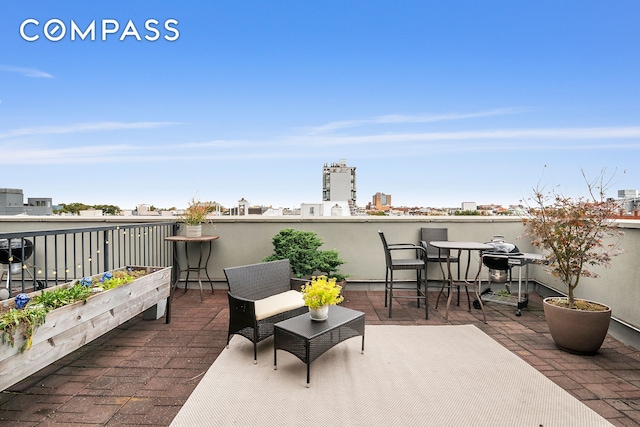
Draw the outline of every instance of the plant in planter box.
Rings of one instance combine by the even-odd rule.
[[[131,269],[126,271],[107,272],[103,275],[92,278],[87,277],[69,286],[61,286],[50,290],[46,289],[34,294],[31,298],[26,294],[19,294],[14,300],[13,305],[0,308],[0,335],[3,341],[13,347],[15,343],[16,332],[20,332],[26,340],[19,350],[22,352],[30,349],[33,336],[37,328],[45,323],[47,314],[51,311],[74,303],[78,301],[86,301],[92,294],[117,287],[130,282],[149,273],[144,270]]]
[[[274,248],[274,253],[262,260],[266,262],[285,259],[289,259],[293,274],[298,278],[308,277],[319,271],[329,277],[334,277],[339,281],[343,280],[348,277],[337,272],[340,265],[345,263],[339,257],[338,251],[334,249],[326,250],[318,250],[323,243],[315,232],[297,230],[290,228],[282,230],[274,236],[272,241]]]
[[[14,298],[1,302],[0,311],[0,390],[4,390],[132,318],[165,301],[170,296],[171,282],[171,267],[138,267],[132,266],[61,284],[39,291],[18,295]]]
[[[544,302],[545,316],[552,335],[559,347],[572,352],[588,354],[596,352],[600,347],[607,333],[611,312],[610,308],[605,305],[575,298],[574,293],[582,277],[599,277],[592,267],[599,266],[609,267],[612,258],[622,252],[619,247],[620,238],[624,233],[617,228],[613,216],[618,212],[618,206],[614,201],[605,199],[606,184],[603,172],[595,181],[589,181],[583,171],[583,176],[587,184],[589,197],[572,198],[553,192],[548,193],[539,187],[534,189],[532,198],[534,205],[523,220],[525,235],[531,237],[532,245],[542,250],[548,263],[545,268],[548,273],[560,279],[566,288],[567,298],[547,298]],[[585,329],[596,324],[596,315],[592,315],[587,319],[572,321],[571,316],[578,312],[594,313],[601,312],[603,318],[596,336]],[[559,326],[567,328],[563,331],[555,329],[555,312],[560,312]],[[566,310],[559,310],[552,308],[558,306]]]
[[[13,347],[15,343],[15,338],[16,332],[21,332],[23,337],[25,338],[25,342],[20,349],[21,352],[30,348],[32,336],[38,326],[44,324],[48,309],[42,305],[36,305],[23,308],[24,309],[11,308],[0,314],[0,328],[2,340]]]

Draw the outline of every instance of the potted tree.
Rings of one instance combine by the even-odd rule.
[[[556,192],[546,192],[539,186],[534,189],[532,198],[534,206],[530,208],[523,220],[526,235],[532,238],[532,245],[542,250],[547,262],[546,271],[555,277],[559,278],[566,288],[566,297],[553,297],[544,299],[543,304],[545,316],[551,335],[556,343],[561,349],[578,354],[593,354],[597,352],[606,337],[611,315],[611,308],[603,304],[576,298],[574,292],[583,277],[597,278],[599,275],[592,268],[598,266],[609,267],[612,258],[622,252],[618,245],[623,234],[617,227],[613,218],[619,208],[614,201],[605,199],[606,184],[603,172],[595,181],[589,181],[582,171],[588,189],[589,197],[570,198]]]
[[[329,305],[337,305],[345,299],[340,295],[342,287],[336,283],[336,278],[327,278],[326,276],[312,277],[311,282],[303,286],[301,290],[305,306],[309,307],[310,316],[313,321],[325,321],[328,317],[328,313]]]
[[[296,230],[292,228],[288,228],[282,230],[274,236],[272,241],[275,252],[262,260],[266,262],[284,259],[289,259],[293,274],[297,279],[308,278],[319,272],[330,278],[336,278],[338,282],[344,281],[348,277],[338,272],[339,266],[345,263],[340,257],[337,249],[319,250],[323,243],[315,232],[309,231]]]

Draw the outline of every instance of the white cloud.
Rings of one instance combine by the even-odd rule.
[[[510,139],[560,139],[564,140],[577,139],[595,139],[640,138],[640,127],[623,127],[617,128],[603,127],[601,128],[551,128],[529,129],[503,129],[472,131],[450,132],[395,133],[391,134],[378,134],[354,136],[329,136],[315,137],[311,139],[321,145],[348,144],[394,143],[405,142],[455,141],[464,141],[486,139],[497,139],[501,140]]]
[[[53,78],[53,75],[49,74],[49,73],[32,68],[17,67],[13,66],[8,66],[0,65],[0,71],[10,72],[22,75],[26,77],[37,78]]]
[[[332,134],[292,134],[284,136],[271,135],[261,139],[223,139],[200,142],[169,142],[159,145],[154,140],[151,152],[144,136],[124,135],[127,141],[135,141],[123,144],[121,138],[117,143],[76,147],[53,145],[59,144],[59,140],[48,140],[49,135],[123,130],[151,129],[180,124],[175,122],[99,122],[74,124],[63,126],[49,126],[15,129],[0,133],[0,151],[9,146],[13,155],[3,161],[13,164],[62,164],[129,162],[156,162],[185,160],[240,159],[280,159],[311,158],[329,150],[339,150],[347,154],[351,151],[357,151],[359,156],[380,157],[416,156],[426,153],[493,152],[521,151],[526,152],[572,150],[640,150],[640,126],[621,127],[492,129],[440,132],[421,132],[371,133],[366,135]],[[406,123],[453,116],[408,116],[388,115],[379,117],[376,122]],[[30,135],[29,146],[25,146],[19,138]],[[363,150],[363,146],[375,147],[375,149]],[[491,114],[486,112],[474,114]]]
[[[522,113],[529,110],[518,108],[504,108],[468,113],[427,114],[415,115],[399,115],[395,114],[376,117],[370,119],[350,120],[330,122],[320,126],[307,128],[308,134],[323,134],[335,131],[341,129],[358,127],[367,125],[388,124],[423,123],[466,119],[493,116]]]
[[[68,163],[91,162],[98,162],[104,160],[105,157],[122,159],[126,154],[136,150],[136,148],[124,145],[104,145],[100,146],[60,148],[24,148],[13,150],[9,159],[9,163],[22,164],[51,164]]]
[[[180,124],[176,122],[133,122],[129,123],[123,122],[99,122],[95,123],[84,123],[61,126],[46,126],[14,129],[0,134],[0,139],[12,138],[24,136],[59,134],[71,134],[85,132],[92,132],[137,129],[150,129]]]

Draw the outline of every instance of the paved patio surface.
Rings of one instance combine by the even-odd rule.
[[[225,346],[228,320],[226,291],[205,292],[205,301],[201,304],[199,291],[190,289],[185,293],[178,291],[174,298],[171,324],[166,325],[164,320],[145,321],[137,317],[0,394],[0,426],[166,426],[170,423],[204,374]],[[483,324],[481,312],[473,308],[468,312],[464,295],[462,305],[452,307],[449,317],[451,324],[474,324],[616,426],[640,426],[640,352],[608,336],[599,354],[592,356],[577,356],[558,350],[551,339],[544,318],[540,298],[534,294],[530,295],[529,307],[522,310],[522,316],[516,317],[514,307],[490,303],[486,304],[487,324]],[[384,307],[384,291],[358,291],[346,289],[344,306],[366,312],[366,324],[444,325],[444,305],[435,310],[436,292],[430,293],[430,319],[424,320],[424,309],[415,307],[415,302],[394,303],[394,319],[388,319],[388,312]],[[498,375],[500,367],[496,365],[496,371],[486,375]]]

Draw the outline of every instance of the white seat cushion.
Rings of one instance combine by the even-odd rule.
[[[255,300],[255,308],[256,320],[261,320],[287,311],[299,308],[304,306],[304,301],[301,292],[293,290],[284,292],[259,300]]]

